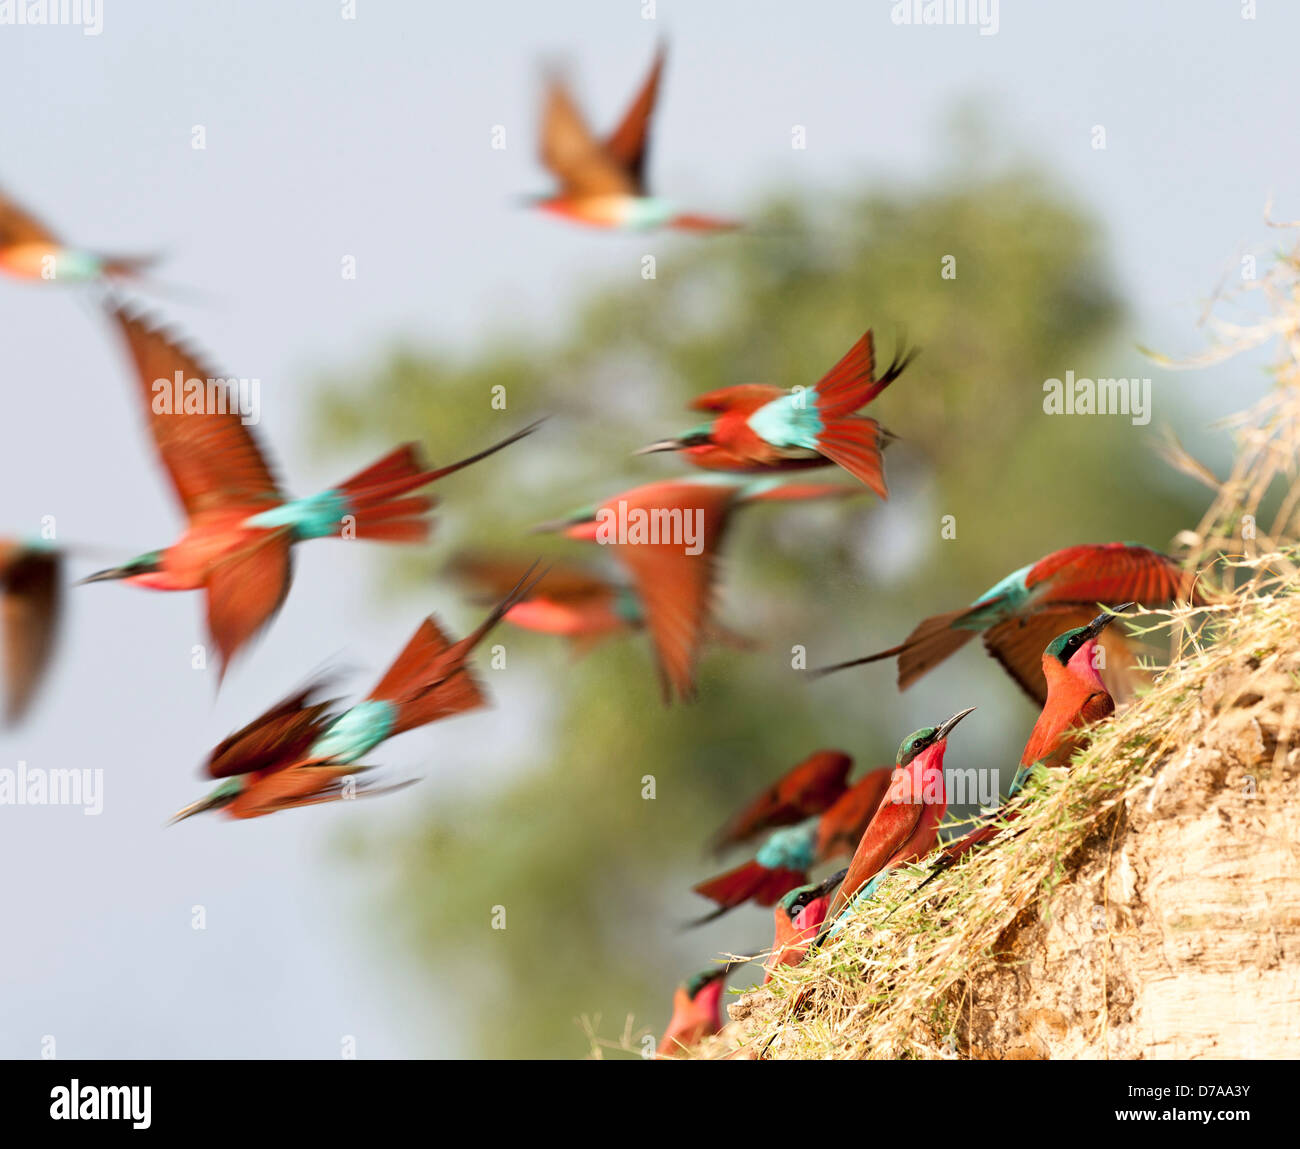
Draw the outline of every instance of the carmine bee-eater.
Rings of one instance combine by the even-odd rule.
[[[846,907],[872,895],[880,877],[893,868],[924,857],[937,844],[938,828],[947,810],[947,794],[943,768],[947,740],[952,730],[975,708],[964,709],[935,727],[926,727],[908,736],[900,745],[897,762],[887,793],[859,842],[844,880],[835,895],[825,918],[829,925],[817,942],[824,938]]]
[[[1123,603],[1095,617],[1088,625],[1071,629],[1051,640],[1042,656],[1042,667],[1047,683],[1047,700],[1024,749],[1016,774],[1008,790],[1008,798],[1016,797],[1034,764],[1062,767],[1087,740],[1087,729],[1113,714],[1115,703],[1097,671],[1097,646],[1102,633],[1120,613],[1135,604]],[[981,825],[943,848],[934,871],[923,885],[975,847],[997,835],[1000,825]]]
[[[523,584],[501,601],[469,636],[457,642],[448,637],[433,614],[427,617],[366,699],[345,711],[335,710],[333,701],[320,699],[321,683],[315,682],[295,693],[222,742],[209,757],[205,773],[221,782],[209,795],[176,813],[173,823],[206,810],[221,809],[234,818],[252,818],[295,807],[335,801],[349,796],[346,779],[371,768],[358,763],[378,745],[403,732],[486,705],[486,698],[469,665],[468,657],[528,586]],[[358,787],[356,792],[374,794],[397,788],[369,789]]]
[[[75,283],[137,275],[154,262],[153,257],[111,256],[66,246],[44,225],[10,198],[0,192],[0,270],[17,278]]]
[[[567,88],[558,77],[551,77],[545,99],[541,128],[541,162],[560,182],[556,194],[531,198],[533,206],[566,219],[597,228],[636,231],[666,227],[690,231],[716,231],[733,229],[741,225],[731,221],[679,211],[673,204],[649,193],[645,177],[648,137],[666,52],[660,47],[648,77],[615,131],[606,140],[598,140],[588,127]]]
[[[869,330],[829,372],[811,388],[789,391],[767,384],[743,384],[714,390],[691,401],[691,409],[711,413],[712,419],[674,438],[649,445],[637,453],[674,451],[699,468],[735,472],[791,471],[838,464],[883,498],[888,498],[881,449],[888,435],[875,420],[856,413],[901,374],[916,354],[899,352],[879,379],[875,378],[873,335]]]
[[[714,837],[712,844],[716,853],[747,841],[763,831],[804,821],[829,809],[848,789],[847,778],[853,766],[853,758],[840,750],[818,750],[800,762],[757,796],[727,822]]]
[[[1178,599],[1204,606],[1208,600],[1195,583],[1195,574],[1184,569],[1175,560],[1139,544],[1115,543],[1067,547],[1016,571],[982,594],[971,606],[923,620],[901,644],[867,656],[812,671],[816,676],[897,656],[899,689],[904,689],[981,633],[986,649],[1040,707],[1048,695],[1040,657],[1048,641],[1065,630],[1087,624],[1100,605],[1132,601],[1147,607],[1163,607]],[[1126,642],[1116,637],[1110,667],[1119,683],[1136,673],[1136,656]]]
[[[662,1058],[679,1056],[708,1036],[718,1033],[722,1027],[721,998],[729,972],[744,962],[736,960],[720,963],[694,975],[675,990],[673,1001],[673,1012],[657,1051]]]
[[[566,537],[606,544],[629,574],[645,615],[655,652],[665,701],[671,701],[674,693],[687,700],[695,695],[695,667],[701,643],[710,634],[718,552],[734,509],[758,502],[793,501],[822,497],[843,497],[855,494],[855,488],[842,484],[785,482],[772,478],[746,479],[717,475],[688,480],[672,480],[652,483],[615,495],[602,503],[580,509],[555,522],[539,525],[538,531],[561,531]]]
[[[182,537],[166,549],[148,553],[81,581],[121,580],[153,590],[205,590],[208,629],[220,655],[222,675],[233,655],[276,615],[291,583],[291,547],[308,539],[336,537],[418,543],[428,537],[430,526],[426,516],[436,499],[412,493],[438,479],[490,455],[531,432],[537,423],[470,457],[438,469],[427,469],[416,444],[405,444],[341,484],[309,498],[287,499],[231,392],[214,390],[208,382],[221,379],[165,334],[117,307],[111,311],[131,350],[154,444],[189,521]],[[194,408],[173,414],[174,404],[156,402],[177,379],[197,382]]]
[[[524,600],[515,604],[504,620],[527,631],[561,637],[569,642],[575,656],[584,655],[604,640],[639,632],[645,628],[645,607],[633,587],[577,564],[548,562],[546,573]],[[512,557],[465,553],[452,560],[447,569],[452,574],[484,592],[473,597],[483,602],[492,602],[516,583],[530,562]],[[755,643],[712,620],[706,630],[705,638],[738,650],[753,650]]]
[[[843,869],[819,883],[801,886],[783,896],[774,908],[775,935],[770,955],[765,965],[764,985],[771,980],[772,973],[776,967],[797,965],[802,961],[811,943],[817,936],[824,922],[834,892],[847,875],[847,869]]]
[[[59,552],[43,545],[0,539],[0,639],[3,643],[4,681],[4,719],[7,724],[17,723],[24,717],[48,668],[56,642],[62,599],[61,574],[62,560]]]
[[[772,832],[752,860],[695,886],[693,891],[717,903],[717,909],[690,924],[703,924],[750,900],[761,906],[771,906],[788,892],[808,882],[808,872],[821,863],[853,854],[890,784],[893,770],[888,767],[871,771],[842,794],[826,811],[801,822]]]

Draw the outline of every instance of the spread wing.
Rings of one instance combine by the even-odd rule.
[[[606,142],[606,151],[629,174],[639,194],[646,194],[644,173],[650,124],[658,94],[659,84],[667,51],[661,46],[658,50],[646,80],[618,126]]]
[[[614,588],[614,584],[579,565],[548,561],[545,573],[538,578],[526,598],[547,600],[572,604],[580,604],[608,596]],[[452,573],[476,585],[495,602],[518,586],[535,562],[534,558],[524,559],[464,552],[450,563],[448,568]]]
[[[302,759],[311,745],[328,725],[330,702],[314,700],[324,684],[316,680],[271,708],[219,744],[207,760],[206,773],[216,779],[287,766]]]
[[[221,655],[222,674],[235,654],[271,620],[286,597],[292,577],[291,540],[284,531],[268,532],[247,548],[221,560],[213,569],[206,584],[208,629]]]
[[[1042,657],[1047,646],[1052,640],[1068,630],[1087,625],[1098,613],[1096,604],[1044,608],[1026,617],[1014,617],[989,629],[984,636],[985,647],[1029,697],[1041,707],[1046,704],[1047,686],[1042,669]],[[1100,673],[1110,689],[1120,698],[1131,697],[1144,676],[1138,665],[1139,648],[1119,631],[1120,622],[1108,627],[1099,645],[1106,651],[1107,665]]]
[[[670,702],[674,691],[685,700],[694,696],[694,671],[702,636],[712,610],[717,552],[735,496],[733,488],[688,482],[651,484],[606,503],[612,510],[620,499],[626,502],[629,511],[644,510],[653,514],[680,510],[699,530],[700,553],[688,554],[682,542],[631,542],[614,546],[614,556],[629,570],[645,608],[647,624],[655,650],[665,699]]]
[[[545,98],[541,130],[541,162],[559,179],[561,194],[573,197],[628,195],[636,193],[636,181],[591,133],[564,83],[558,78],[551,78]]]
[[[1148,607],[1161,606],[1175,600],[1191,599],[1198,604],[1207,600],[1194,585],[1194,573],[1186,570],[1171,558],[1140,545],[1112,543],[1069,547],[1049,555],[1032,567],[1026,576],[1026,584],[1035,594],[1036,601],[1044,603],[1118,603],[1133,601]]]
[[[0,248],[32,243],[57,244],[59,240],[40,221],[23,209],[10,197],[0,191]]]
[[[739,811],[715,837],[713,846],[720,848],[745,841],[766,829],[790,825],[827,810],[846,790],[845,781],[853,763],[852,758],[844,752],[824,750],[816,752],[798,764]]]
[[[4,665],[6,694],[4,719],[11,724],[20,720],[26,712],[47,669],[55,646],[61,603],[61,559],[55,552],[18,548],[0,572],[0,616],[3,620]]]
[[[279,488],[249,426],[243,423],[235,398],[226,391],[225,411],[209,409],[207,391],[211,390],[214,400],[218,392],[206,382],[223,378],[199,363],[196,357],[163,331],[115,306],[109,311],[125,337],[137,374],[139,390],[157,451],[188,518],[213,510],[272,507],[283,501]],[[164,405],[163,398],[175,400],[174,380],[179,371],[183,380],[196,379],[204,383],[205,395],[201,411],[174,413],[174,401]],[[171,392],[155,388],[155,381],[164,381]]]

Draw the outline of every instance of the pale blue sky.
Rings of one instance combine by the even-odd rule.
[[[599,127],[611,124],[644,71],[661,29],[672,45],[650,165],[654,183],[694,209],[739,213],[762,187],[830,188],[919,179],[956,161],[945,125],[959,102],[978,98],[989,108],[994,153],[1033,157],[1105,222],[1122,289],[1135,310],[1134,339],[1173,350],[1196,349],[1199,304],[1243,246],[1276,243],[1260,219],[1270,192],[1281,218],[1300,217],[1300,89],[1294,67],[1300,8],[1262,0],[1256,21],[1242,21],[1238,2],[1001,4],[999,33],[893,26],[889,3],[659,2],[657,21],[640,19],[641,0],[535,4],[416,5],[357,0],[358,19],[343,21],[337,2],[105,3],[103,32],[0,26],[0,184],[73,240],[120,250],[166,250],[162,277],[212,294],[208,307],[160,304],[226,371],[262,378],[263,436],[299,493],[336,480],[387,444],[323,463],[309,453],[302,417],[314,372],[346,368],[389,340],[464,345],[492,330],[552,323],[589,280],[634,276],[645,249],[669,259],[685,240],[598,236],[515,210],[511,198],[546,186],[533,158],[534,96],[542,57],[566,60]],[[368,925],[368,892],[328,846],[348,819],[371,828],[400,823],[444,786],[485,786],[520,757],[537,709],[522,674],[493,681],[503,719],[469,719],[393,743],[383,760],[399,769],[429,766],[431,779],[402,799],[233,824],[206,818],[163,832],[163,818],[200,792],[195,766],[214,742],[338,653],[369,675],[395,653],[425,608],[470,619],[447,587],[391,607],[372,601],[379,553],[323,543],[301,548],[295,588],[279,621],[214,703],[211,676],[188,670],[191,644],[200,640],[199,599],[102,585],[73,591],[67,641],[47,698],[26,728],[0,735],[0,765],[101,766],[107,775],[104,813],[0,807],[0,864],[8,942],[0,967],[0,1056],[33,1057],[51,1033],[61,1056],[337,1056],[343,1035],[355,1035],[361,1057],[455,1052],[454,1025]],[[0,532],[31,532],[42,515],[56,514],[61,537],[144,550],[174,538],[179,520],[153,464],[112,335],[69,291],[2,281],[4,403]],[[345,253],[359,261],[355,283],[338,275]],[[207,931],[189,928],[194,904],[207,907]],[[192,125],[205,125],[207,150],[190,148]],[[808,149],[790,148],[792,126],[806,126]],[[490,149],[495,124],[506,126],[508,148]],[[1095,124],[1107,128],[1106,151],[1090,146]]]

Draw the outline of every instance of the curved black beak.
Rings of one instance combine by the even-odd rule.
[[[132,572],[125,567],[115,567],[93,573],[77,581],[74,585],[84,585],[96,582],[116,580],[128,577]]]
[[[819,898],[825,896],[835,889],[842,883],[846,876],[848,871],[847,866],[836,873],[830,876],[817,885],[814,891],[815,897]]]
[[[1125,611],[1134,606],[1135,602],[1131,601],[1111,607],[1093,619],[1086,627],[1088,639],[1094,639],[1104,631],[1117,618],[1118,614]]]
[[[971,707],[958,712],[941,724],[936,731],[933,742],[938,742],[947,738],[950,733],[962,720],[977,708]]]

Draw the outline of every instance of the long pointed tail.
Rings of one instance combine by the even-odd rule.
[[[404,444],[339,485],[337,489],[347,503],[346,513],[354,516],[356,537],[390,541],[421,541],[429,535],[429,522],[423,517],[437,502],[432,496],[416,496],[411,493],[441,478],[494,454],[535,431],[542,421],[538,420],[519,431],[477,453],[441,468],[427,469],[417,444]]]
[[[456,641],[449,638],[433,615],[426,618],[369,696],[373,700],[388,701],[396,706],[398,715],[391,735],[484,705],[486,701],[467,664],[468,656],[509,610],[529,594],[546,572],[534,563],[511,591],[466,638]]]
[[[705,215],[690,213],[683,213],[674,217],[669,221],[668,226],[674,229],[693,232],[713,232],[732,231],[742,229],[745,225],[739,221]]]
[[[897,656],[899,660],[898,677],[899,688],[903,689],[965,645],[978,632],[953,625],[969,612],[964,609],[924,619],[901,644],[869,655],[809,671],[810,675],[819,678],[837,671]]]
[[[873,336],[869,330],[813,388],[815,406],[822,426],[816,437],[818,450],[866,485],[884,500],[888,494],[883,472],[882,449],[888,437],[877,421],[855,414],[899,376],[916,355],[915,349],[908,350],[901,344],[888,368],[878,379],[874,377],[875,367]]]
[[[768,869],[755,860],[751,860],[736,868],[693,887],[695,892],[717,903],[719,908],[686,924],[690,926],[698,926],[714,920],[751,899],[761,906],[771,906],[787,892],[807,883],[807,872],[791,869]]]

